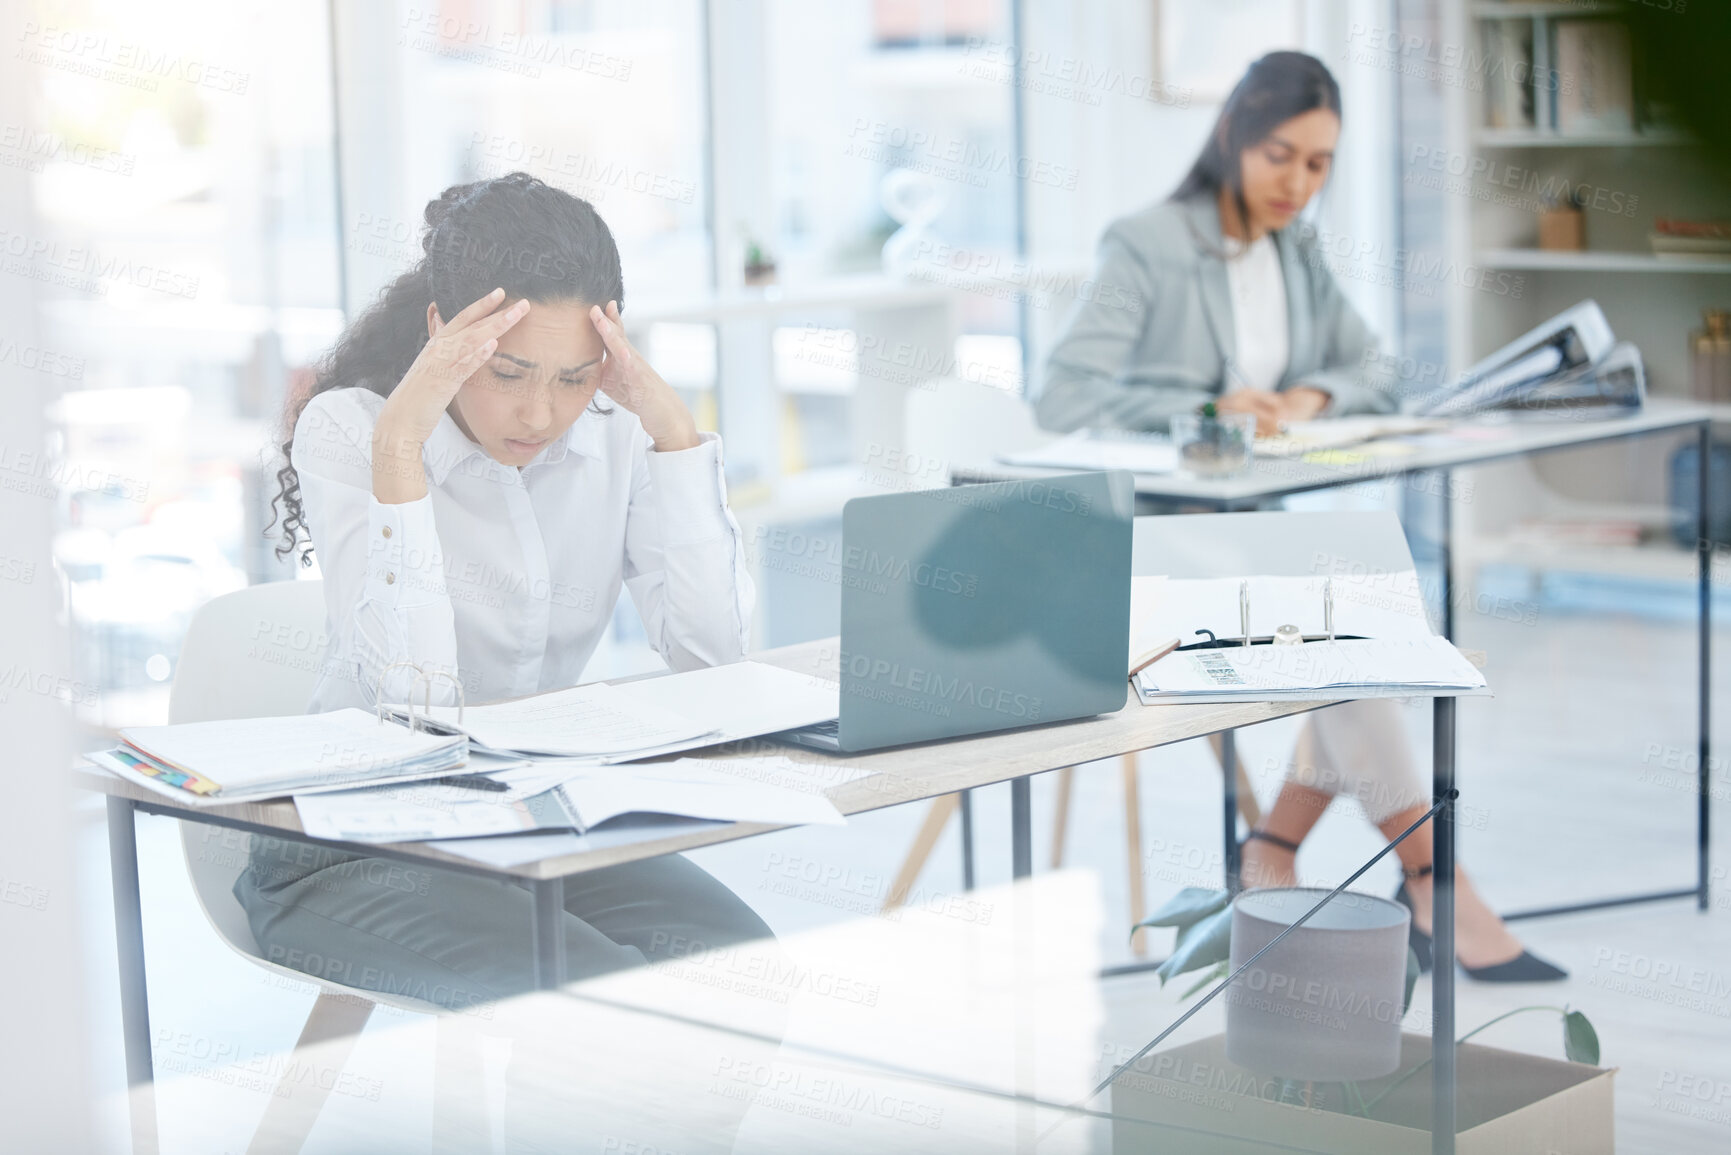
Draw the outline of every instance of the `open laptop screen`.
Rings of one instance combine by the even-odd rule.
[[[1038,724],[1118,710],[1126,701],[1133,485],[1130,473],[1113,470],[853,499],[843,511],[840,746],[854,750]]]

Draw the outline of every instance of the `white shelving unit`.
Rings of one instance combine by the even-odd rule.
[[[1642,123],[1646,106],[1636,66],[1630,126],[1559,132],[1552,115],[1563,84],[1579,81],[1555,50],[1559,22],[1615,16],[1621,6],[1609,3],[1443,0],[1441,40],[1487,53],[1487,25],[1503,21],[1531,22],[1515,39],[1532,41],[1533,125],[1491,125],[1489,83],[1441,86],[1448,147],[1486,174],[1463,195],[1443,194],[1448,249],[1500,274],[1495,283],[1514,287],[1500,296],[1466,284],[1447,290],[1449,354],[1454,365],[1467,365],[1579,300],[1597,299],[1617,334],[1642,348],[1651,395],[1687,398],[1690,390],[1689,332],[1700,327],[1703,307],[1731,306],[1731,258],[1694,259],[1655,255],[1648,239],[1657,218],[1731,219],[1731,194],[1709,168],[1691,134],[1670,126]],[[1518,564],[1539,572],[1583,572],[1637,578],[1693,580],[1694,556],[1655,533],[1639,547],[1589,547],[1520,540],[1511,532],[1526,519],[1602,514],[1614,518],[1634,505],[1661,513],[1667,502],[1668,457],[1683,436],[1647,438],[1475,470],[1475,492],[1496,493],[1496,501],[1465,503],[1456,510],[1459,577],[1470,582],[1481,564]],[[1538,248],[1539,208],[1546,192],[1583,186],[1602,206],[1585,210],[1585,250],[1557,251]],[[1510,66],[1485,55],[1486,69]]]

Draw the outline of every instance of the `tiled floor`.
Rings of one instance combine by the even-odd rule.
[[[1693,762],[1681,762],[1694,747],[1693,629],[1686,625],[1542,615],[1531,624],[1468,616],[1459,626],[1461,644],[1487,650],[1497,698],[1462,705],[1463,860],[1492,903],[1505,910],[1692,883],[1694,867]],[[1723,838],[1714,858],[1717,901],[1705,914],[1682,901],[1526,922],[1515,928],[1530,947],[1574,972],[1567,984],[1506,990],[1462,981],[1458,1022],[1463,1031],[1517,1005],[1566,1003],[1587,1012],[1599,1028],[1605,1064],[1615,1066],[1618,1142],[1624,1152],[1731,1150],[1731,858]],[[156,1052],[166,1080],[159,1099],[164,1152],[243,1151],[265,1100],[243,1084],[248,1057],[279,1055],[290,1047],[311,1001],[310,988],[272,979],[216,941],[186,888],[177,834],[166,819],[139,823]],[[700,852],[692,856],[748,899],[783,937],[819,930],[875,911],[925,808],[908,806],[858,817],[843,830],[791,831]],[[1144,870],[1153,903],[1185,884],[1211,885],[1218,876],[1218,774],[1204,744],[1144,756],[1141,771]],[[370,1151],[429,1149],[431,1058],[387,1043],[406,1016],[380,1014],[349,1061],[349,1089],[326,1109],[344,1123],[315,1129],[308,1152],[352,1151],[355,1134],[371,1135]],[[1095,957],[1107,963],[1127,961],[1126,868],[1117,766],[1100,763],[1077,773],[1067,862],[1094,880],[1099,925]],[[87,926],[102,1090],[116,1093],[123,1084],[102,811],[90,805],[80,846],[94,885]],[[1102,1062],[1121,1046],[1139,1046],[1176,1014],[1176,996],[1147,975],[1101,983],[1099,1041]],[[1341,803],[1323,819],[1299,864],[1305,879],[1340,878],[1377,845],[1357,811]],[[916,906],[964,921],[990,915],[960,890],[957,832],[951,827],[915,893]],[[996,787],[976,796],[979,882],[988,888],[1008,881],[1008,790]],[[1493,1028],[1480,1040],[1546,1055],[1562,1054],[1555,1017],[1532,1013]],[[1275,787],[1269,770],[1290,742],[1297,724],[1285,721],[1242,736],[1241,749],[1265,799]],[[1054,775],[1035,781],[1036,865],[1047,866]],[[1716,817],[1724,824],[1731,775],[1712,767]],[[123,1151],[124,1121],[116,1105],[102,1120],[111,1149]],[[1731,692],[1716,697],[1719,733],[1731,733]],[[1412,709],[1414,749],[1427,749],[1424,710]],[[1386,893],[1394,885],[1392,867],[1367,878],[1368,889]],[[1429,988],[1420,987],[1413,1014],[1422,1018]]]

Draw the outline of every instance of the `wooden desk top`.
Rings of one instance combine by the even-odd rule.
[[[1126,706],[1115,713],[1068,722],[854,755],[838,755],[758,740],[716,746],[682,755],[701,759],[781,754],[795,761],[852,767],[871,772],[826,792],[839,810],[849,815],[1183,741],[1304,712],[1345,699],[1277,703],[1141,705],[1132,688]],[[535,879],[547,879],[765,833],[781,826],[737,823],[675,834],[638,843],[560,856],[496,870],[417,842],[376,847],[341,844],[351,851],[407,857]],[[208,817],[251,823],[298,837],[302,830],[291,798],[199,808],[179,807],[166,797],[93,767],[74,771],[80,786],[150,805],[161,811],[182,811],[190,818]],[[832,638],[751,654],[755,660],[836,681],[838,676],[838,639]]]

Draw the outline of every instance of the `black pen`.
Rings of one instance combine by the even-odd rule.
[[[508,784],[480,774],[458,774],[434,779],[432,783],[492,792],[507,792],[510,788]]]

